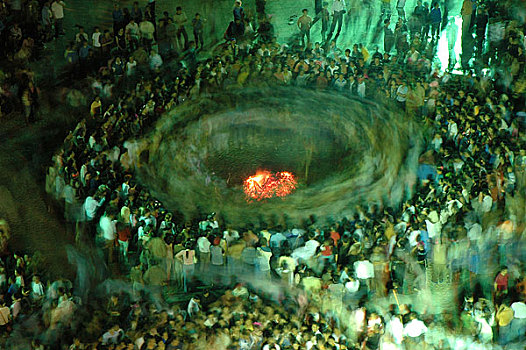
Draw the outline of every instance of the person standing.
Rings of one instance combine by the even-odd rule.
[[[337,24],[338,28],[334,40],[336,40],[340,34],[342,25],[343,16],[346,12],[346,7],[345,0],[334,0],[331,8],[331,12],[333,17],[330,30],[327,39],[327,43],[331,38]]]
[[[21,98],[24,109],[24,113],[26,124],[28,125],[36,119],[36,112],[38,104],[38,91],[32,81],[30,81],[27,87],[24,91]]]
[[[429,8],[429,4],[428,2],[424,2],[423,6],[422,15],[423,20],[422,23],[422,33],[421,38],[425,40],[428,36],[429,34],[430,20],[429,16],[430,14]]]
[[[204,45],[203,34],[203,19],[201,19],[200,13],[196,13],[194,18],[192,21],[194,40],[196,44],[196,50],[202,49]],[[200,49],[199,47],[200,44]]]
[[[242,1],[240,0],[236,0],[234,5],[233,12],[234,21],[239,20],[242,22],[244,21],[245,15],[244,10],[242,6]]]
[[[494,287],[495,299],[499,301],[502,300],[503,296],[507,295],[508,293],[508,280],[509,278],[508,271],[507,267],[502,267],[496,277],[494,283]]]
[[[319,19],[319,15],[323,7],[323,3],[322,0],[315,0],[315,16],[314,23]]]
[[[114,4],[114,8],[112,14],[113,22],[113,26],[114,36],[116,36],[121,28],[123,28],[126,26],[124,14],[118,3]]]
[[[430,12],[429,16],[431,24],[431,39],[434,40],[436,35],[437,40],[441,37],[439,36],[440,32],[440,28],[442,20],[442,14],[439,5],[438,1],[435,1],[432,9]]]
[[[390,23],[390,19],[385,19],[384,22],[384,52],[386,53],[390,53],[395,41],[394,32],[389,27]]]
[[[45,296],[45,288],[38,275],[34,275],[32,280],[31,287],[31,299],[35,302],[40,303],[43,299]]]
[[[155,29],[155,27],[153,23],[145,19],[139,24],[139,29],[142,40],[142,44],[144,45],[147,50],[150,50],[154,39]],[[104,48],[104,43],[103,46]]]
[[[474,4],[472,0],[464,0],[461,10],[462,20],[462,39],[466,38],[466,37],[470,32],[471,23],[471,19],[473,12],[473,8]]]
[[[99,226],[102,238],[104,239],[105,244],[105,249],[107,250],[107,254],[108,264],[111,264],[113,261],[113,254],[116,236],[117,232],[116,227],[116,223],[112,214],[106,213],[99,219]]]
[[[50,36],[52,27],[52,22],[53,14],[50,8],[49,2],[47,1],[46,1],[43,6],[41,12],[41,14],[42,26],[46,41],[50,40]]]
[[[117,230],[117,237],[119,248],[119,260],[128,265],[128,254],[129,240],[131,236],[130,227],[122,222],[117,222],[116,228]]]
[[[327,38],[326,35],[327,31],[329,27],[330,14],[328,8],[328,2],[323,2],[323,7],[320,13],[319,17],[316,18],[313,23],[314,24],[318,18],[321,18],[322,22],[322,27],[321,31],[322,41],[325,42]]]
[[[194,273],[195,269],[195,264],[197,261],[195,254],[195,250],[188,248],[179,252],[175,257],[182,262],[183,266],[183,284],[184,292],[188,292],[188,285],[189,279],[191,279]]]
[[[397,1],[397,5],[396,7],[399,18],[401,18],[405,24],[406,20],[405,11],[404,9],[406,1],[407,0],[399,0]]]
[[[188,36],[185,27],[186,22],[188,21],[187,18],[186,14],[182,11],[182,7],[178,6],[176,9],[176,12],[174,16],[174,22],[176,26],[177,29],[176,34],[177,39],[179,42],[179,46],[181,46],[181,34],[184,38],[184,42],[183,51],[187,49],[188,47]]]
[[[303,9],[302,11],[303,15],[299,17],[298,22],[297,20],[297,25],[300,31],[301,45],[304,46],[308,45],[309,42],[310,44],[310,31],[313,21],[313,19],[308,15],[308,11],[307,9]],[[305,36],[307,39],[306,43],[305,41]]]
[[[136,23],[140,23],[142,21],[143,17],[142,11],[137,1],[136,0],[133,4],[130,14],[131,18],[135,20]]]
[[[65,33],[63,29],[64,11],[65,6],[66,8],[66,3],[60,0],[54,0],[51,5],[51,11],[53,16],[55,28],[55,37],[59,38],[59,35],[64,35]]]
[[[97,56],[100,56],[102,47],[101,42],[102,33],[101,32],[99,27],[95,27],[92,36],[92,47],[94,48],[94,52],[95,52]]]
[[[424,322],[418,319],[417,318],[416,314],[412,313],[409,316],[409,322],[406,323],[403,331],[404,341],[407,350],[413,350],[420,349],[424,340],[424,336],[428,329],[427,328]]]
[[[403,80],[402,79],[401,83],[397,89],[396,94],[396,101],[402,111],[405,111],[406,99],[407,101],[408,87],[405,81]]]
[[[204,235],[199,238],[198,238],[197,242],[199,254],[199,258],[200,262],[199,264],[200,270],[201,272],[205,271],[208,267],[208,265],[210,262],[210,250],[211,244],[207,236],[205,235]]]
[[[222,266],[224,265],[224,250],[221,246],[220,244],[215,244],[210,247],[211,264],[215,267]]]
[[[417,4],[414,9],[413,14],[414,19],[415,17],[415,23],[416,33],[421,33],[422,28],[424,23],[426,19],[426,8],[422,5],[422,0],[417,0]]]

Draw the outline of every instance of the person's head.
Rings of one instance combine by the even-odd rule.
[[[179,5],[176,9],[176,13],[179,14],[183,13],[182,12],[182,7],[180,6]]]
[[[501,275],[505,276],[506,274],[507,276],[508,270],[507,266],[502,266],[504,267],[501,267],[500,271]]]
[[[241,7],[242,3],[242,1],[240,0],[236,0],[235,3],[236,8],[237,7]]]
[[[308,11],[305,7],[302,11],[303,15],[307,15],[308,13]]]
[[[198,19],[196,20],[200,19],[200,13],[196,13],[195,15],[195,19]]]

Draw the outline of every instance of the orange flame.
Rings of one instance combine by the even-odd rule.
[[[292,173],[288,172],[280,172],[272,173],[266,170],[256,172],[256,175],[251,176],[244,181],[244,191],[248,199],[260,200],[275,197],[283,197],[288,195],[294,191],[297,183]]]

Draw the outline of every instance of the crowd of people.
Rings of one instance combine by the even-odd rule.
[[[520,345],[526,340],[526,292],[524,232],[524,197],[526,160],[524,98],[524,24],[508,20],[497,54],[499,62],[486,74],[479,65],[461,75],[442,73],[432,67],[436,44],[404,27],[405,13],[400,12],[394,41],[412,45],[396,45],[396,53],[375,51],[371,55],[365,46],[357,43],[352,49],[341,49],[332,34],[337,25],[341,29],[338,6],[332,5],[332,24],[325,42],[310,44],[304,20],[297,21],[303,36],[286,44],[277,42],[268,18],[259,17],[260,30],[251,34],[241,2],[235,1],[233,19],[225,33],[226,42],[215,49],[211,58],[197,59],[196,46],[203,45],[198,32],[193,43],[179,25],[188,21],[181,9],[158,24],[151,4],[143,11],[136,4],[130,12],[115,6],[113,34],[108,30],[90,37],[80,28],[66,56],[72,65],[91,66],[79,56],[84,47],[93,66],[85,70],[93,97],[88,113],[67,136],[47,173],[46,191],[58,200],[68,222],[76,223],[76,238],[80,248],[95,242],[103,248],[105,261],[128,276],[131,288],[106,298],[103,309],[90,298],[88,289],[74,288],[64,280],[42,290],[42,301],[17,312],[28,315],[41,307],[39,318],[43,329],[70,329],[60,337],[40,337],[45,346],[75,349],[158,348],[185,349],[484,349]],[[425,126],[426,149],[421,155],[414,195],[396,208],[367,203],[357,209],[355,216],[326,225],[311,219],[304,225],[256,223],[246,227],[233,227],[214,214],[186,221],[165,209],[134,177],[134,168],[141,166],[144,146],[131,140],[145,133],[161,114],[188,100],[213,91],[275,84],[351,95],[385,101]],[[432,285],[453,291],[453,302],[441,312],[416,300]],[[19,269],[17,256],[5,265],[14,283],[39,273]],[[181,289],[190,300],[168,306],[162,295],[169,288]],[[75,310],[89,309],[82,320],[71,322]],[[490,3],[501,10],[490,13],[505,17],[504,3]],[[394,296],[397,304],[381,306],[381,300]],[[200,284],[217,286],[214,290],[199,292]],[[17,292],[9,286],[6,296],[18,298]],[[143,24],[153,10],[152,26]],[[198,14],[192,23],[203,30]],[[100,53],[93,40],[100,37]],[[133,33],[139,22],[138,39]]]

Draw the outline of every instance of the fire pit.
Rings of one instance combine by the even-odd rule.
[[[244,190],[248,201],[255,200],[259,201],[265,199],[276,197],[284,197],[290,194],[295,190],[297,182],[296,181],[293,174],[289,172],[279,172],[273,173],[264,169],[263,171],[258,171],[255,175],[251,176],[244,181]]]

